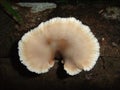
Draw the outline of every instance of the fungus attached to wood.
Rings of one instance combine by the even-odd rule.
[[[54,58],[56,54],[56,53],[60,53],[64,57],[62,61],[64,65],[64,68],[69,75],[75,75],[82,71],[82,70],[87,71],[91,70],[94,66],[99,56],[99,49],[100,47],[98,41],[95,37],[91,31],[89,27],[81,23],[81,21],[77,20],[76,19],[71,17],[69,18],[60,18],[58,17],[42,23],[37,27],[25,34],[19,42],[18,48],[19,50],[19,54],[21,62],[31,71],[39,74],[42,73],[48,72],[49,69],[53,66],[55,62]]]

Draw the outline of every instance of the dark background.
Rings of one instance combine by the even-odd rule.
[[[56,9],[47,10],[34,14],[30,13],[29,9],[27,8],[20,8],[19,10],[21,15],[24,20],[25,23],[20,25],[13,20],[13,18],[0,7],[0,90],[33,90],[70,90],[94,90],[92,89],[99,90],[120,90],[120,36],[120,21],[116,20],[112,20],[106,19],[98,12],[101,10],[105,11],[106,6],[107,7],[119,7],[120,3],[120,1],[118,0],[12,0],[12,2],[21,2],[19,1],[26,2],[53,2],[57,4],[58,5]],[[18,41],[21,39],[22,35],[31,29],[37,26],[41,22],[49,20],[50,18],[57,17],[57,16],[62,17],[69,17],[71,16],[76,18],[80,20],[85,24],[89,26],[90,26],[91,30],[95,35],[99,42],[101,47],[100,50],[101,54],[95,66],[91,71],[87,72],[83,71],[79,74],[74,76],[70,76],[66,74],[66,73],[63,69],[63,65],[58,61],[55,65],[49,72],[44,74],[38,75],[27,70],[25,66],[20,62],[18,54]],[[62,58],[60,57],[55,57],[60,60]],[[102,38],[106,38],[103,42]],[[41,18],[38,21],[37,18]]]
[[[116,5],[120,5],[120,0],[11,0],[14,2],[53,2],[59,4],[70,4],[74,5],[82,3],[87,4],[110,4],[114,5],[112,4]]]

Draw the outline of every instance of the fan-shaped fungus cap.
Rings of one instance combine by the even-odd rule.
[[[60,18],[58,17],[42,23],[36,28],[32,30],[25,34],[19,42],[19,47],[18,45],[20,59],[23,64],[27,66],[27,67],[30,71],[38,73],[38,74],[48,72],[48,70],[52,67],[53,67],[55,61],[54,60],[55,53],[59,52],[63,55],[64,59],[64,68],[69,75],[73,75],[77,74],[83,70],[88,71],[92,69],[96,62],[99,56],[99,45],[98,41],[95,37],[91,31],[89,27],[83,24],[78,20],[75,20],[77,19],[71,17],[69,18]]]

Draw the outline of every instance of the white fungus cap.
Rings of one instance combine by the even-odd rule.
[[[54,61],[55,54],[58,50],[64,57],[64,68],[69,75],[75,75],[82,71],[82,70],[87,71],[91,70],[94,66],[95,65],[100,53],[99,49],[100,47],[98,41],[95,37],[91,31],[89,27],[81,23],[81,21],[77,20],[76,19],[72,17],[68,18],[64,18],[56,17],[58,18],[49,19],[51,20],[42,23],[37,27],[25,34],[19,42],[18,45],[20,59],[23,64],[31,71],[39,74],[42,73],[48,72],[48,70],[52,67],[53,67],[55,60]]]

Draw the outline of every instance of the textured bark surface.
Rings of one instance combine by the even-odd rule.
[[[17,90],[26,89],[31,89],[29,90],[38,89],[56,89],[60,90],[65,89],[73,90],[78,89],[99,89],[97,88],[104,89],[115,89],[113,90],[120,88],[119,84],[120,82],[120,22],[116,20],[108,20],[103,17],[100,12],[100,11],[105,9],[106,6],[99,5],[93,6],[87,6],[83,5],[77,6],[72,6],[69,5],[65,6],[60,6],[55,9],[48,10],[42,11],[44,12],[34,13],[34,14],[29,12],[29,8],[19,8],[20,13],[24,19],[24,23],[20,26],[15,24],[9,16],[4,12],[0,10],[0,18],[0,30],[0,90],[3,90],[11,88],[12,89],[19,89]],[[95,66],[91,71],[87,72],[82,71],[81,73],[77,75],[72,77],[67,75],[65,71],[63,69],[63,65],[57,61],[55,62],[57,62],[53,68],[47,73],[39,75],[36,74],[28,71],[25,66],[21,64],[19,60],[17,47],[17,43],[20,39],[24,33],[33,28],[43,21],[45,21],[53,17],[59,17],[57,16],[64,17],[74,17],[82,21],[83,23],[88,25],[99,41],[101,48],[101,54]],[[59,58],[61,57],[57,57],[55,58]]]

